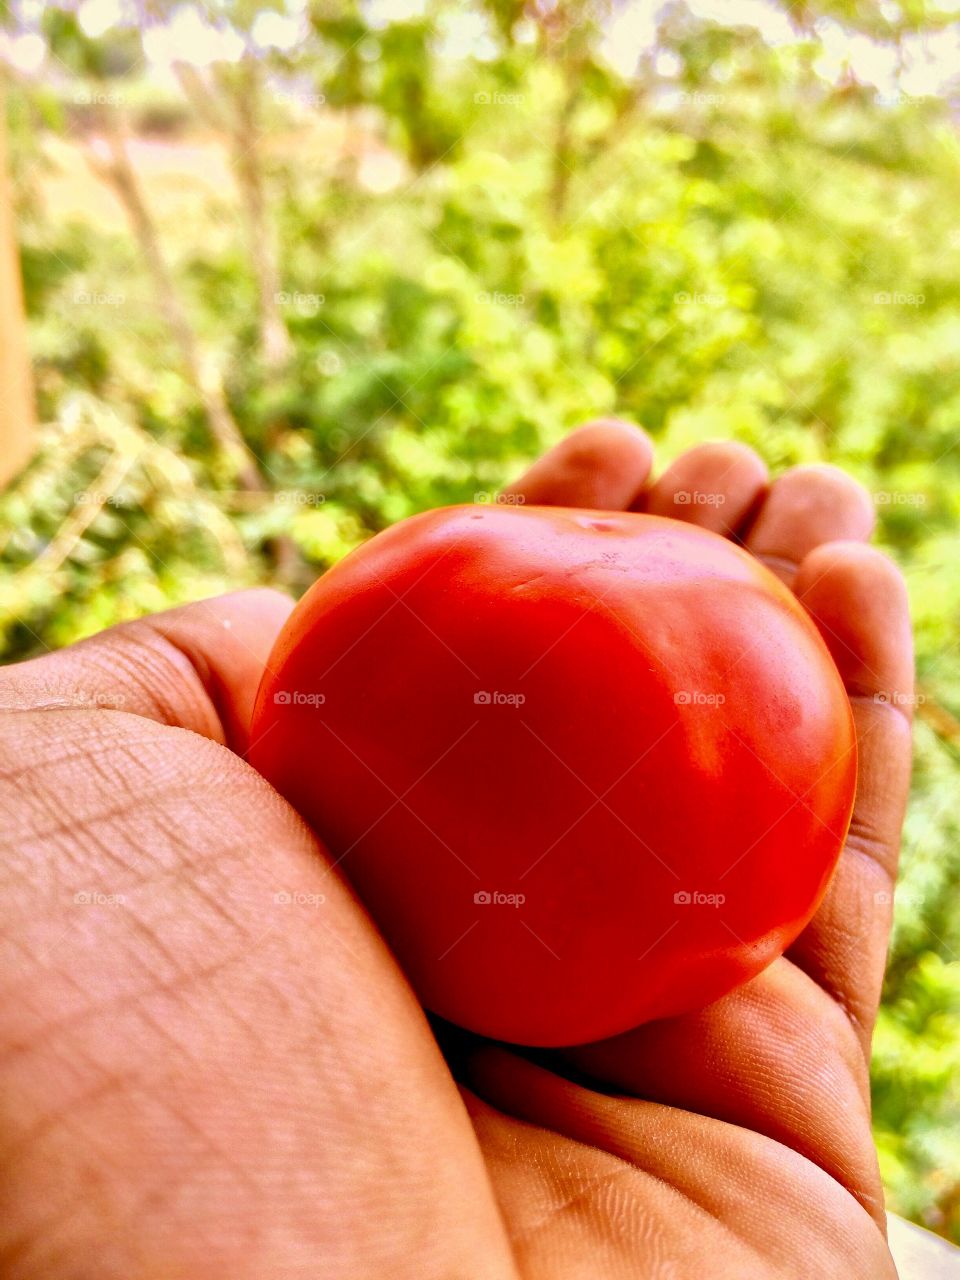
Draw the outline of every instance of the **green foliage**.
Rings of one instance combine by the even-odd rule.
[[[958,1205],[957,1170],[960,1166],[960,952],[960,903],[955,890],[960,874],[960,826],[955,807],[958,758],[940,749],[931,731],[923,724],[918,730],[916,784],[905,835],[904,867],[898,892],[897,914],[885,990],[874,1046],[873,1071],[875,1127],[883,1174],[892,1199],[901,1212],[956,1238]]]
[[[756,447],[773,468],[825,460],[845,467],[877,493],[880,540],[904,566],[913,599],[923,697],[903,883],[874,1064],[876,1129],[892,1206],[960,1240],[960,853],[955,806],[960,770],[957,517],[960,500],[960,240],[955,223],[960,145],[943,101],[908,98],[885,105],[868,86],[820,78],[816,38],[770,48],[746,28],[718,29],[673,6],[659,34],[677,74],[657,75],[649,58],[629,82],[600,59],[599,32],[563,5],[543,6],[539,27],[511,0],[428,6],[420,17],[374,22],[368,6],[311,4],[309,31],[295,51],[262,56],[283,94],[265,93],[264,173],[280,247],[281,309],[295,353],[279,370],[257,353],[256,283],[232,191],[212,192],[198,182],[155,202],[154,213],[192,324],[223,374],[232,410],[268,481],[267,495],[237,494],[159,313],[150,277],[127,233],[62,220],[39,199],[52,131],[76,127],[46,94],[12,102],[13,152],[40,405],[50,427],[37,463],[1,498],[0,639],[7,660],[72,640],[126,616],[272,576],[276,539],[291,538],[313,575],[385,524],[430,505],[467,501],[497,488],[539,451],[589,415],[619,413],[650,429],[664,461],[696,441],[730,436]],[[81,34],[73,17],[52,11],[46,22],[79,76],[111,78],[133,65]],[[795,7],[807,33],[824,17],[890,37],[893,7],[834,1]],[[350,136],[339,159],[288,104],[296,93],[319,95]],[[468,16],[482,37],[479,54],[444,52],[454,18]],[[900,4],[900,29],[935,29],[945,19],[935,5]],[[125,102],[147,110],[150,86],[121,75]],[[359,152],[391,157],[392,166],[371,180]],[[244,28],[254,10],[222,6]]]

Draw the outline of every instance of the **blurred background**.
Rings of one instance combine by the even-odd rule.
[[[960,605],[960,0],[643,0],[586,4],[552,0],[210,0],[205,5],[159,0],[8,1],[0,5],[0,57],[6,116],[0,197],[0,658],[11,661],[136,615],[245,584],[277,581],[296,591],[376,529],[430,505],[489,499],[535,454],[587,417],[615,412],[653,433],[663,462],[696,441],[732,436],[754,446],[774,469],[825,459],[846,467],[876,494],[880,538],[907,573],[918,635],[917,761],[896,927],[873,1061],[876,1136],[892,1209],[960,1242],[960,653],[957,646]]]

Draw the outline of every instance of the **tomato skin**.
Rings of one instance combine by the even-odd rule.
[[[411,518],[378,535],[323,576],[298,604],[274,649],[256,701],[250,760],[314,826],[370,910],[427,1008],[476,1032],[537,1047],[584,1043],[701,1006],[747,980],[780,955],[809,920],[825,891],[847,832],[856,781],[855,735],[848,702],[830,654],[805,611],[765,567],[730,542],[686,523],[645,515],[500,505],[441,509]]]

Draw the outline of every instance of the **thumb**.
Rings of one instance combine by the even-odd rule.
[[[23,710],[71,707],[118,710],[194,731],[245,755],[249,742],[249,726],[257,688],[274,642],[294,603],[286,595],[271,589],[252,589],[220,596],[119,625],[66,648],[0,670],[0,710]]]

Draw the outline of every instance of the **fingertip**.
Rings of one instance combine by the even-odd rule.
[[[505,493],[514,496],[521,496],[527,503],[618,510],[629,508],[646,481],[653,460],[653,445],[646,433],[636,425],[613,417],[596,419],[573,431],[538,460]]]
[[[270,587],[256,587],[236,591],[184,605],[162,613],[147,616],[130,625],[134,635],[140,630],[155,633],[193,655],[208,655],[213,668],[246,675],[253,669],[263,667],[278,635],[295,605],[293,599],[280,590]]]
[[[296,600],[285,591],[272,586],[258,586],[229,593],[206,602],[214,607],[219,615],[233,626],[238,624],[264,632],[279,629],[295,607]]]
[[[905,608],[907,600],[906,584],[902,572],[889,555],[871,544],[859,541],[839,539],[817,546],[806,556],[799,567],[795,584],[797,595],[813,590],[823,577],[841,578],[858,590],[863,590],[867,585],[893,594]]]
[[[233,591],[198,603],[216,606],[226,612],[238,608],[245,616],[254,617],[258,615],[268,616],[288,613],[295,604],[294,598],[283,589],[269,585],[261,585]],[[187,609],[195,607],[191,605],[185,605]]]
[[[791,579],[803,558],[821,544],[839,541],[866,542],[875,526],[874,504],[869,492],[856,480],[837,466],[819,463],[795,467],[775,479],[745,539],[748,549],[766,562],[785,579]]]
[[[876,548],[857,541],[837,541],[818,546],[803,559],[796,576],[794,590],[818,626],[850,693],[899,707],[909,717],[913,700],[913,649],[907,589],[901,570],[888,556]]]
[[[690,451],[700,453],[707,458],[719,458],[741,471],[745,479],[750,481],[756,486],[765,486],[769,480],[769,470],[766,463],[753,448],[740,441],[734,440],[716,442],[706,442]]]
[[[650,513],[685,520],[724,535],[732,535],[740,528],[754,510],[768,487],[769,475],[766,465],[754,450],[737,441],[703,442],[678,456],[642,498],[641,508]]]
[[[833,492],[845,508],[845,518],[855,531],[847,536],[847,540],[854,541],[864,540],[870,537],[876,525],[876,511],[873,496],[865,486],[842,468],[830,463],[803,464],[793,470],[805,481],[817,480],[827,492]]]

